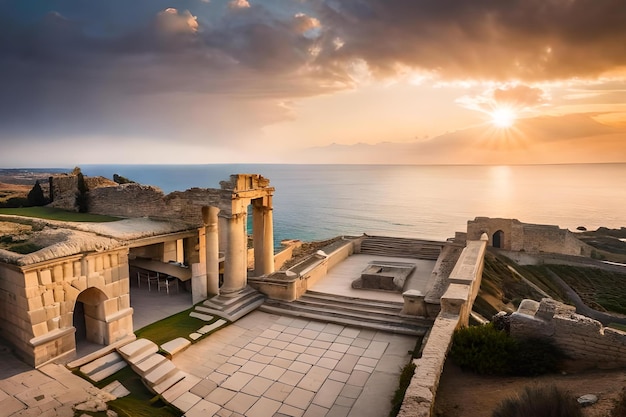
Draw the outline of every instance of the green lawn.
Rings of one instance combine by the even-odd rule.
[[[196,318],[188,316],[193,309],[188,309],[135,331],[136,338],[145,338],[150,340],[159,345],[172,340],[176,338],[181,337],[189,339],[189,335],[204,326],[220,319],[216,316],[213,321],[208,323]],[[197,340],[197,342],[211,333],[207,333]]]
[[[73,212],[59,209],[46,207],[27,207],[25,208],[0,208],[0,214],[15,215],[52,220],[75,222],[109,222],[121,220],[121,218],[94,214]]]

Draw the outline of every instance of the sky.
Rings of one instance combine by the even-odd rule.
[[[77,0],[0,0],[0,167],[71,167],[83,164],[324,163],[489,164],[626,162],[626,2],[622,0]]]

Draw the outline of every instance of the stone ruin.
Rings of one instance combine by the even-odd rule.
[[[368,265],[362,272],[360,277],[352,282],[351,286],[356,289],[377,290],[399,292],[403,291],[406,279],[411,275],[415,268],[415,264],[400,262],[391,262],[371,261]]]

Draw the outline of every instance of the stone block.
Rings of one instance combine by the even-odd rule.
[[[528,299],[523,299],[518,308],[517,312],[521,314],[525,314],[533,317],[539,308],[540,303],[534,300]]]
[[[65,282],[63,287],[65,294],[65,298],[66,302],[69,301],[73,304],[73,303],[77,298],[81,291],[81,290],[75,287],[74,284],[70,285],[66,283]]]
[[[120,274],[120,268],[116,267],[112,267],[109,271],[109,272],[111,276],[110,278],[112,282],[116,282],[116,281],[120,280],[121,275]]]
[[[32,326],[33,334],[34,337],[39,337],[44,335],[48,333],[48,327],[47,322],[41,322],[43,323],[39,323]]]
[[[44,306],[48,306],[53,304],[54,302],[54,293],[52,290],[48,290],[43,292],[41,298]]]
[[[104,278],[101,274],[97,273],[90,273],[87,278],[87,287],[95,287],[104,290],[105,288]]]
[[[61,302],[65,301],[65,292],[63,287],[62,287],[56,286],[53,291],[54,293],[54,301],[58,303]]]
[[[37,271],[29,271],[24,273],[24,284],[26,288],[38,286],[39,285],[39,281]]]
[[[69,313],[65,313],[61,315],[60,327],[62,328],[66,328],[74,326],[73,325],[73,314],[74,313],[70,312]]]
[[[82,265],[81,261],[80,261],[76,260],[78,261],[73,262],[73,271],[72,276],[74,277],[78,277],[82,275],[83,275],[82,269]]]
[[[116,281],[106,285],[106,291],[105,291],[110,298],[118,298],[121,294],[120,285],[120,281]]]
[[[55,265],[52,269],[52,278],[53,282],[62,282],[64,278],[63,267],[62,265]]]
[[[116,267],[119,265],[118,256],[121,256],[118,254],[111,254],[109,260],[111,269],[112,268]]]
[[[95,257],[95,271],[97,271],[99,272],[104,270],[104,264],[103,260],[104,256],[109,256],[107,255],[101,255]]]
[[[40,297],[45,288],[44,286],[34,286],[36,287],[31,287],[25,288],[25,297],[27,298]]]
[[[130,290],[130,279],[127,277],[123,278],[118,281],[120,286],[119,288],[120,290],[120,295],[129,294]]]
[[[63,269],[63,281],[67,281],[72,279],[74,275],[73,267],[73,263],[71,262],[66,262],[62,265]]]
[[[456,314],[460,314],[464,306],[467,302],[469,298],[469,286],[461,284],[450,284],[448,288],[444,294],[441,299],[441,306],[442,312],[447,313]]]
[[[47,326],[50,332],[51,331],[58,330],[60,327],[60,317],[54,317],[54,318],[47,320]]]
[[[118,306],[118,302],[117,298],[112,298],[114,299],[108,299],[101,303],[103,310],[103,317],[107,317],[118,312],[119,311]]]
[[[42,308],[37,310],[28,311],[28,316],[30,317],[30,321],[32,325],[47,321],[48,319],[46,309]]]
[[[44,270],[39,271],[39,281],[41,285],[45,285],[53,283],[52,282],[52,275],[50,270],[46,269]]]
[[[427,313],[424,299],[425,297],[420,290],[408,290],[403,293],[404,304],[401,313],[405,315],[420,316],[424,317]]]
[[[43,296],[36,296],[38,297],[34,297],[27,299],[27,306],[29,311],[31,310],[35,310],[43,308],[43,304],[42,302]]]
[[[102,256],[103,263],[103,267],[105,270],[111,268],[111,259],[112,255],[110,254],[106,254]]]
[[[111,283],[112,281],[111,275],[111,271],[110,269],[106,269],[102,271],[102,276],[103,274],[105,284],[107,285]]]
[[[178,353],[182,351],[191,345],[191,342],[184,338],[180,337],[163,344],[159,347],[170,357],[173,357]]]
[[[44,309],[46,313],[47,320],[60,316],[60,303],[53,303],[53,304],[45,306]]]
[[[96,319],[85,315],[85,320],[87,332],[86,336],[87,340],[93,343],[102,344],[106,344],[106,323],[102,321]]]
[[[86,268],[86,272],[87,276],[91,275],[95,273],[96,273],[95,262],[94,258],[92,257],[90,258],[86,258],[85,260]]]
[[[128,294],[124,294],[119,296],[118,299],[118,309],[121,310],[125,309],[130,307],[130,295]]]
[[[71,286],[75,288],[80,292],[85,290],[87,287],[87,278],[84,276],[80,276],[80,277],[71,281]]]

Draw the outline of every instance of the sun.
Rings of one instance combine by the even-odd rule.
[[[499,107],[489,114],[492,119],[491,121],[496,127],[506,129],[512,127],[515,121],[517,116],[515,112],[512,108],[508,107]]]

